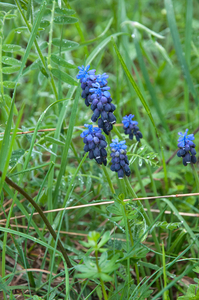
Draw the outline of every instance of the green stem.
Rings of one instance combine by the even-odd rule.
[[[127,197],[127,191],[125,183],[123,177],[122,179],[118,179],[119,182],[123,193],[125,198]]]
[[[130,237],[132,248],[134,244],[134,243],[132,234],[128,218],[127,217],[127,223]],[[135,265],[135,269],[137,281],[137,286],[140,282],[139,277],[139,270],[136,262]],[[124,205],[125,212],[126,214],[126,210]]]
[[[53,4],[51,12],[51,16],[50,27],[49,36],[48,49],[48,53],[47,62],[49,70],[51,68],[50,64],[51,54],[52,36],[53,30],[53,23],[54,17],[55,5],[55,1],[53,1]]]
[[[109,186],[111,190],[112,194],[115,194],[115,191],[113,185],[111,181],[111,179],[105,166],[103,164],[102,166],[103,170],[108,182]]]
[[[108,298],[105,287],[103,280],[102,280],[100,276],[100,280],[102,289],[104,295],[104,299],[107,300],[108,300]],[[98,251],[97,250],[95,251],[96,263],[99,275],[101,272],[101,270],[99,266],[98,259]]]
[[[7,184],[11,186],[27,199],[33,206],[39,214],[46,225],[49,231],[53,237],[55,241],[57,240],[57,236],[56,233],[52,227],[50,223],[46,217],[42,210],[30,196],[20,187],[6,176],[5,181]],[[58,241],[57,243],[62,254],[66,262],[67,266],[73,270],[72,272],[74,272],[73,266],[70,261],[66,251],[62,244],[62,243],[58,237]],[[78,282],[76,282],[76,286],[78,291],[79,294],[81,290],[81,289]],[[2,172],[0,170],[0,176],[2,176]]]
[[[197,171],[194,165],[192,163],[192,167],[194,174],[196,183],[197,191],[198,193],[199,191],[199,180]]]
[[[1,91],[2,99],[4,94],[3,82],[2,67],[2,37],[0,37],[0,77]]]

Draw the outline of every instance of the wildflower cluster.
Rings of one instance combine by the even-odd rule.
[[[84,150],[85,152],[89,152],[89,158],[91,159],[95,159],[98,164],[102,164],[103,163],[106,167],[107,162],[106,157],[107,157],[107,153],[105,149],[107,146],[107,144],[104,137],[101,132],[101,129],[97,127],[92,128],[94,127],[91,125],[86,124],[84,125],[87,129],[83,132],[82,132],[80,136],[83,138],[83,142],[85,143]]]
[[[111,88],[107,86],[107,81],[108,75],[105,73],[101,75],[95,75],[96,70],[90,70],[89,72],[90,64],[86,67],[82,66],[83,67],[78,67],[79,71],[78,76],[77,74],[77,79],[80,79],[82,91],[82,98],[84,98],[86,106],[90,105],[93,112],[91,119],[95,123],[98,119],[98,126],[108,135],[113,128],[113,124],[116,122],[116,118],[113,113],[116,108],[112,101],[111,94],[107,91]]]
[[[127,146],[124,144],[127,142],[123,141],[120,142],[119,143],[117,138],[111,141],[114,142],[110,144],[111,150],[111,155],[112,159],[111,161],[112,165],[111,166],[111,170],[117,172],[118,174],[119,179],[122,179],[125,173],[128,176],[130,176],[131,172],[129,166],[129,162],[126,154],[126,150]]]
[[[139,142],[142,137],[143,137],[141,132],[139,131],[139,127],[137,126],[138,122],[137,121],[133,121],[134,115],[130,114],[130,115],[123,117],[123,121],[122,122],[124,126],[123,126],[125,133],[129,135],[129,139],[132,140],[135,134],[135,136],[137,141]]]
[[[194,138],[194,134],[187,135],[188,129],[186,129],[184,135],[181,131],[177,134],[181,137],[178,140],[178,147],[181,149],[177,152],[177,156],[179,157],[183,157],[183,165],[186,166],[187,166],[187,164],[192,162],[193,163],[195,164],[197,159],[196,158],[196,154],[195,145],[193,142]]]

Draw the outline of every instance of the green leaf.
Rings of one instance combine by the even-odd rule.
[[[4,9],[2,10],[8,9],[6,10],[16,9],[17,7],[18,6],[8,3],[0,2],[0,8]]]
[[[10,166],[14,166],[20,158],[24,155],[25,151],[24,149],[17,149],[19,150],[14,150],[12,153],[9,164]]]
[[[77,86],[78,84],[78,82],[76,81],[69,75],[60,70],[56,69],[53,68],[51,71],[54,76],[60,80],[67,83],[71,85],[73,85]]]
[[[60,146],[64,146],[65,145],[64,142],[62,142],[59,140],[49,136],[45,136],[47,137],[44,137],[44,139],[52,144],[56,144]]]
[[[98,247],[102,247],[103,245],[107,243],[107,242],[110,238],[110,231],[106,231],[108,232],[105,232],[101,239],[102,240],[98,243]]]
[[[16,66],[21,66],[21,61],[11,57],[5,56],[3,56],[2,59],[2,63],[9,65]]]
[[[64,15],[67,16],[65,15],[70,15],[75,14],[75,11],[71,9],[68,9],[64,8],[66,9],[61,8],[63,9],[59,8],[55,8],[55,13]]]
[[[79,44],[75,42],[69,40],[63,39],[61,40],[57,38],[53,38],[55,39],[52,39],[52,44],[55,46],[63,48],[66,50],[66,49],[71,50],[72,50],[78,47]]]
[[[48,43],[45,41],[40,44],[40,49],[41,51],[45,50],[48,46]]]
[[[191,284],[188,289],[186,295],[179,297],[178,296],[178,300],[198,300],[199,298],[199,289],[197,285]]]
[[[40,27],[47,28],[50,24],[51,23],[47,20],[42,20],[40,23]]]
[[[2,73],[7,74],[11,74],[19,71],[20,70],[20,66],[15,66],[17,67],[3,67],[2,69]]]
[[[67,68],[75,69],[78,67],[76,66],[71,64],[66,61],[62,58],[56,55],[51,55],[51,59],[52,61],[60,66]]]
[[[4,17],[8,20],[15,18],[17,16],[14,14],[9,14]]]
[[[54,18],[54,23],[57,24],[72,24],[78,22],[78,19],[73,17],[59,16]]]
[[[123,216],[123,214],[120,209],[113,204],[113,205],[108,206],[107,209],[110,213],[120,216]]]
[[[3,44],[2,46],[2,50],[6,52],[12,52],[19,51],[21,48],[21,46],[13,44]]]
[[[180,226],[183,224],[179,222],[173,223],[168,223],[165,221],[161,222],[157,222],[152,226],[155,227],[161,227],[162,229],[166,229],[173,230],[180,227]]]
[[[14,89],[15,85],[15,82],[9,81],[4,81],[3,84],[3,86],[9,89]],[[20,85],[18,82],[17,86]]]

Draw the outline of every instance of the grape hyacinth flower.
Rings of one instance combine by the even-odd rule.
[[[178,147],[181,149],[177,152],[177,156],[179,157],[183,157],[183,165],[186,166],[187,166],[188,163],[192,163],[195,164],[197,160],[195,155],[196,155],[195,145],[193,142],[194,138],[194,134],[187,135],[188,129],[187,130],[186,128],[185,133],[180,132],[177,134],[181,137],[178,140]]]
[[[107,153],[105,149],[107,146],[107,142],[106,144],[105,138],[102,134],[100,128],[96,127],[93,128],[93,125],[84,124],[84,125],[87,129],[86,130],[82,132],[80,136],[83,138],[83,142],[85,143],[84,150],[85,152],[89,152],[89,158],[91,159],[95,159],[98,164],[102,164],[103,163],[106,167],[107,161],[106,156],[107,158]]]
[[[139,131],[139,127],[137,126],[138,122],[137,121],[133,121],[134,115],[130,114],[130,115],[123,117],[123,121],[122,122],[124,126],[123,127],[123,128],[125,132],[125,134],[127,134],[129,135],[129,139],[131,139],[132,141],[134,134],[135,136],[137,141],[139,142],[142,137],[143,137],[141,132]]]
[[[111,161],[112,165],[111,166],[111,170],[117,172],[118,174],[119,179],[122,179],[125,173],[128,176],[130,176],[131,172],[129,166],[129,162],[126,154],[126,150],[127,146],[125,145],[126,141],[122,141],[118,142],[118,138],[115,139],[111,141],[114,142],[110,144],[111,150],[111,155],[112,159]]]
[[[82,98],[84,98],[87,106],[91,105],[91,108],[93,112],[91,119],[94,123],[98,121],[98,126],[108,135],[113,128],[113,124],[116,122],[116,118],[113,113],[116,108],[114,104],[110,103],[112,102],[111,94],[107,91],[111,88],[107,86],[107,81],[108,75],[105,73],[101,75],[95,75],[95,70],[89,70],[90,66],[84,67],[83,65],[82,67],[78,67],[80,71],[77,76],[77,79],[80,79],[81,85],[82,90],[83,90],[82,94]]]

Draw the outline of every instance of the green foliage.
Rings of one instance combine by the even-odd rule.
[[[173,299],[186,300],[199,299],[198,279],[195,273],[199,273],[198,259],[198,196],[191,193],[199,193],[198,174],[198,161],[193,169],[191,165],[185,167],[176,155],[178,132],[188,128],[190,134],[195,131],[195,145],[198,154],[198,80],[199,48],[198,35],[199,23],[197,14],[199,7],[198,1],[179,1],[165,0],[161,5],[156,1],[133,1],[121,0],[98,1],[93,6],[93,1],[39,0],[0,1],[0,191],[0,299],[64,299],[79,300],[83,299],[116,300]],[[106,139],[109,145],[113,137],[126,140],[128,157],[132,174],[129,179],[119,180],[110,169],[109,147],[107,147],[108,165],[103,167],[90,160],[83,150],[83,144],[80,134],[85,123],[89,123],[92,113],[81,97],[81,85],[77,79],[78,66],[89,65],[99,74],[108,73],[111,98],[116,106],[117,125]],[[122,116],[134,114],[143,137],[140,143],[128,139],[121,127]],[[29,195],[45,214],[56,235],[54,240],[41,216],[23,194]],[[185,286],[186,276],[197,283]],[[18,185],[19,189],[15,189],[8,178]],[[131,200],[136,197],[145,199],[138,201]],[[63,252],[68,257],[70,265],[64,257]],[[63,247],[58,247],[58,239]],[[171,194],[177,197],[164,197]]]

